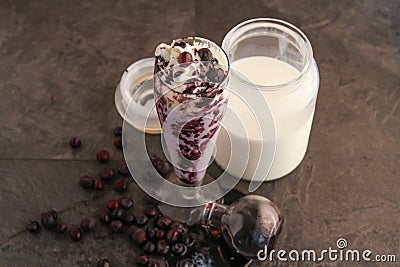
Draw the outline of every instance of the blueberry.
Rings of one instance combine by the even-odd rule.
[[[144,244],[147,240],[146,234],[144,230],[140,228],[133,232],[130,237],[136,244],[140,245]]]
[[[118,220],[115,220],[110,223],[110,228],[112,232],[117,233],[122,231],[123,226],[122,222]]]
[[[117,170],[120,174],[125,176],[129,174],[129,170],[127,166],[126,162],[121,162],[117,164]]]
[[[170,247],[165,240],[161,240],[157,242],[157,253],[160,255],[164,256],[168,254],[170,250]]]
[[[114,135],[118,137],[118,136],[122,136],[122,127],[120,126],[116,126],[118,127],[115,127],[114,131]]]
[[[96,223],[94,218],[86,218],[81,221],[80,226],[81,229],[86,232],[90,232],[94,231],[96,227]]]
[[[94,186],[94,178],[90,177],[92,176],[85,175],[81,177],[79,183],[81,186],[82,187],[86,189],[92,189]]]
[[[157,215],[157,211],[154,207],[150,207],[146,209],[145,213],[148,218],[153,218]]]
[[[149,255],[154,253],[155,249],[155,246],[153,242],[149,241],[148,242],[147,241],[143,247],[144,252]]]
[[[146,215],[142,215],[140,216],[136,219],[136,223],[140,226],[142,226],[146,225],[148,221],[148,217]]]
[[[68,228],[66,223],[64,222],[60,222],[59,224],[58,222],[57,228],[57,232],[61,234],[65,233],[66,232]]]
[[[106,150],[101,150],[96,153],[96,159],[100,162],[104,162],[108,160],[109,160],[110,156],[108,151]]]
[[[70,231],[70,236],[73,241],[77,241],[81,240],[82,236],[82,232],[81,232],[80,228],[72,228]]]
[[[26,226],[27,231],[29,231],[31,233],[38,233],[40,230],[40,226],[38,221],[33,221],[29,222]]]
[[[195,238],[194,234],[190,233],[188,233],[184,234],[181,238],[181,241],[185,246],[190,247],[194,245],[196,239]]]
[[[110,213],[107,212],[103,212],[100,216],[100,221],[104,223],[110,223],[111,221],[111,217]]]
[[[118,220],[123,220],[123,219],[125,216],[124,210],[120,208],[116,208],[118,209],[114,209],[111,214],[112,218]]]
[[[111,168],[105,168],[101,171],[100,175],[103,180],[107,181],[107,182],[111,180],[115,177],[115,173],[113,169]]]
[[[171,229],[175,229],[176,230],[181,234],[183,234],[187,232],[187,228],[183,224],[178,222],[174,222],[173,224],[172,222]]]
[[[166,234],[165,230],[161,229],[156,229],[155,235],[155,239],[158,240],[160,240],[164,238],[165,236],[165,232]]]
[[[133,200],[131,198],[127,197],[123,197],[122,199],[121,197],[120,203],[122,208],[125,209],[130,209],[133,205]]]
[[[136,220],[135,216],[131,213],[129,213],[125,215],[123,219],[123,221],[124,225],[128,225],[126,226],[133,225],[135,222],[135,218]]]
[[[113,210],[119,208],[119,204],[118,200],[112,199],[113,200],[109,200],[107,204],[108,209]]]
[[[149,240],[153,240],[155,238],[156,234],[156,229],[155,229],[152,227],[147,227],[146,229],[146,233],[147,237]]]
[[[171,226],[172,220],[167,217],[161,216],[163,217],[158,218],[156,225],[158,228],[163,229],[167,229]]]
[[[57,225],[57,218],[58,216],[56,211],[55,210],[51,210],[49,211],[48,211],[41,213],[41,219],[42,223],[45,228],[50,229],[55,228]]]
[[[149,257],[146,255],[141,255],[136,258],[136,263],[140,265],[144,265],[143,266],[148,264],[149,260]]]
[[[171,229],[171,230],[167,232],[166,237],[166,241],[170,244],[174,244],[178,242],[180,235],[178,231],[174,229]]]
[[[94,188],[96,190],[100,190],[98,191],[104,190],[104,184],[101,180],[97,179],[94,181],[93,189]]]
[[[174,244],[171,248],[172,253],[176,256],[184,256],[186,254],[187,250],[186,246],[181,243],[178,243]]]
[[[80,147],[82,143],[80,138],[76,137],[72,137],[69,142],[69,145],[73,148],[78,148]]]
[[[113,143],[116,148],[121,149],[123,148],[122,139],[122,137],[116,137],[115,139],[114,137]]]
[[[114,186],[116,191],[118,192],[122,192],[126,191],[128,187],[128,183],[125,180],[119,179],[115,181]]]

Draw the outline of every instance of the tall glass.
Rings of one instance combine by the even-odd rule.
[[[218,67],[208,61],[202,61],[178,64],[167,68],[159,68],[156,61],[154,80],[154,95],[158,114],[162,127],[163,144],[167,151],[167,156],[172,163],[179,182],[185,186],[198,186],[202,183],[214,149],[214,145],[220,129],[220,122],[224,115],[227,105],[229,93],[225,88],[228,81],[229,63],[225,52],[216,44],[206,39],[197,37],[189,37],[181,40],[189,44],[208,48],[214,54],[218,54]],[[181,87],[187,88],[182,92]]]

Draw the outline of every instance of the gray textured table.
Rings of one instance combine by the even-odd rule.
[[[151,56],[157,43],[177,37],[192,35],[204,36],[220,43],[226,32],[239,22],[251,17],[274,17],[287,20],[300,27],[310,38],[320,70],[321,82],[317,106],[308,152],[300,166],[285,178],[264,184],[256,193],[270,197],[281,208],[286,218],[278,247],[288,249],[323,249],[336,246],[336,241],[340,236],[346,238],[350,248],[369,249],[377,253],[400,254],[400,182],[399,178],[400,86],[400,5],[397,1],[211,1],[25,1],[1,0],[0,5],[0,123],[0,266],[95,266],[99,258],[107,257],[118,266],[133,266],[137,248],[120,235],[111,236],[107,231],[99,231],[79,243],[73,243],[68,238],[44,231],[36,237],[24,232],[26,222],[39,216],[40,211],[51,208],[63,211],[62,217],[74,225],[85,215],[96,212],[107,198],[94,198],[97,193],[88,193],[76,186],[79,176],[84,173],[95,175],[100,169],[93,156],[100,147],[112,151],[111,166],[123,157],[112,145],[112,128],[122,122],[115,110],[113,99],[115,87],[124,68],[137,59]],[[74,135],[80,136],[85,143],[79,152],[73,152],[66,142]],[[128,192],[139,204],[144,194],[133,184]],[[152,152],[159,151],[159,136],[149,136]],[[343,264],[324,262],[314,266],[337,266]],[[237,188],[246,193],[247,183],[241,182]],[[112,198],[114,193],[111,189],[103,193]]]

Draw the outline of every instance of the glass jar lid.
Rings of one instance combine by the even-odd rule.
[[[154,85],[153,77],[154,65],[154,58],[145,58],[131,64],[124,72],[116,89],[115,96],[115,104],[118,112],[125,121],[139,130],[151,134],[157,134],[161,133],[161,128],[157,114],[153,93]]]

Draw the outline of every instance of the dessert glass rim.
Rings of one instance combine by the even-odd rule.
[[[280,19],[270,18],[254,18],[242,22],[237,25],[230,30],[225,36],[222,43],[222,48],[227,54],[231,47],[246,37],[243,37],[244,34],[239,32],[240,29],[249,25],[256,23],[266,23],[263,25],[258,26],[261,27],[266,27],[266,25],[270,25],[274,27],[279,26],[287,30],[291,31],[292,34],[297,35],[301,40],[296,42],[304,41],[303,45],[300,43],[301,48],[303,48],[305,52],[305,64],[297,76],[291,80],[281,84],[275,85],[265,85],[255,84],[249,81],[242,79],[237,74],[240,82],[246,85],[256,86],[258,90],[269,91],[273,91],[282,90],[282,88],[286,88],[298,83],[302,80],[311,67],[313,59],[313,52],[311,44],[307,37],[299,28],[288,22]]]
[[[218,87],[222,86],[222,84],[226,83],[229,77],[230,73],[230,62],[227,54],[225,50],[214,42],[206,38],[195,36],[188,36],[190,37],[186,37],[175,39],[170,42],[176,41],[187,41],[189,40],[194,41],[198,41],[202,43],[206,43],[215,46],[218,50],[223,55],[226,60],[226,70],[226,74],[223,80],[214,84],[218,84]],[[163,84],[175,93],[184,95],[189,96],[201,97],[204,98],[204,96],[200,96],[196,94],[192,93],[185,93],[174,90],[175,87],[173,88],[169,85],[165,83],[163,79],[159,79]],[[156,72],[155,72],[153,77],[159,76],[161,72],[162,74],[166,69],[160,71]],[[207,62],[205,61],[197,61],[199,62],[194,62],[188,64],[197,64],[201,62]],[[184,63],[182,64],[186,64],[188,63]]]

